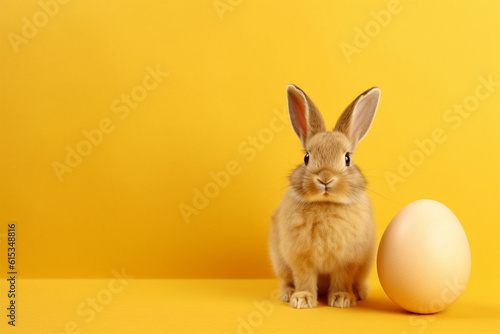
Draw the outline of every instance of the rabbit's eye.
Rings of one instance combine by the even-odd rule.
[[[304,158],[304,162],[307,167],[309,160],[309,153],[307,153]]]
[[[351,159],[350,154],[348,151],[345,155],[345,160],[346,166],[350,166],[351,162]]]

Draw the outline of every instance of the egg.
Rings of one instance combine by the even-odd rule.
[[[457,300],[465,289],[469,279],[471,267],[471,257],[469,244],[464,229],[452,211],[442,203],[432,200],[420,200],[412,203],[403,208],[391,221],[381,239],[377,256],[377,269],[380,282],[384,290],[390,299],[404,309],[413,313],[428,314],[442,311]]]

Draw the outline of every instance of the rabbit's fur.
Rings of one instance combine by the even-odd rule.
[[[357,300],[366,299],[368,292],[367,280],[374,258],[376,233],[371,202],[366,192],[366,181],[360,170],[352,161],[353,154],[360,140],[366,135],[373,121],[380,97],[380,91],[377,87],[368,90],[359,96],[350,104],[339,118],[333,131],[327,131],[324,121],[318,109],[302,90],[295,86],[291,85],[287,88],[290,119],[294,130],[299,137],[307,154],[303,163],[296,168],[290,176],[290,188],[274,213],[272,219],[269,242],[271,260],[276,274],[282,281],[280,289],[280,298],[296,308],[310,308],[317,305],[318,290],[328,295],[328,305],[338,307],[350,307],[355,305]]]

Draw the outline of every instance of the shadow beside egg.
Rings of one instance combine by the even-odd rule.
[[[356,308],[369,310],[374,311],[404,314],[406,315],[411,313],[401,308],[394,303],[389,299],[385,297],[377,296],[372,296],[374,297],[369,296],[366,300],[360,301],[357,302]]]

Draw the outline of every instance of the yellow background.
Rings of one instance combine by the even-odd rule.
[[[239,322],[253,320],[252,333],[315,332],[328,330],[388,333],[498,332],[500,303],[500,131],[500,2],[397,0],[363,1],[267,1],[263,0],[143,1],[26,1],[0,0],[0,257],[0,271],[7,273],[7,223],[17,223],[17,327],[6,325],[8,280],[0,280],[2,331],[16,333],[111,332],[228,333],[244,332]],[[393,216],[406,204],[426,197],[446,204],[458,216],[470,241],[473,268],[467,289],[454,305],[436,316],[421,317],[404,313],[386,297],[373,269],[371,297],[351,310],[337,310],[321,304],[314,311],[298,311],[275,299],[276,280],[226,280],[230,278],[274,278],[266,251],[270,216],[286,190],[288,173],[304,159],[300,143],[288,122],[285,88],[290,82],[300,86],[316,103],[330,127],[355,96],[374,85],[382,89],[382,97],[373,127],[356,152],[355,161],[365,171],[374,205],[379,239]],[[61,175],[53,167],[66,165],[68,149],[88,153]],[[272,303],[274,311],[258,322],[258,303]],[[101,309],[90,319],[90,301],[96,301]],[[93,145],[85,134],[92,133]]]
[[[356,152],[356,162],[365,172],[374,204],[379,238],[394,215],[405,205],[420,198],[440,200],[456,213],[468,236],[472,254],[471,284],[484,280],[497,280],[500,273],[499,207],[500,191],[499,121],[500,91],[499,1],[400,1],[398,6],[390,1],[223,1],[226,11],[218,14],[213,1],[73,1],[62,5],[44,22],[38,1],[0,1],[0,82],[0,231],[4,250],[8,222],[18,222],[18,272],[24,278],[109,278],[113,269],[124,267],[137,278],[273,278],[267,254],[267,239],[270,216],[287,187],[287,174],[303,159],[300,143],[287,122],[286,85],[293,83],[304,89],[320,108],[328,125],[332,127],[342,111],[359,93],[372,86],[381,87],[382,98],[373,127]],[[60,183],[52,163],[65,163],[68,146],[74,149],[86,139],[82,131],[96,129],[107,118],[114,127],[71,172],[64,173]],[[386,173],[397,173],[401,158],[408,159],[418,148],[414,141],[430,139],[435,128],[443,129],[446,138],[403,181],[390,188]],[[126,115],[114,112],[113,103],[124,94],[141,93],[141,85],[154,85],[147,68],[169,73]],[[481,78],[494,80],[497,86],[479,88],[481,96],[489,92],[460,124],[445,120],[447,110],[466,101],[472,103]],[[25,18],[33,23],[34,16],[44,25],[16,51],[8,36],[21,36]],[[184,220],[180,208],[193,205],[196,191],[208,187],[213,191],[202,209]],[[214,189],[211,173],[219,173],[230,164],[233,172],[224,188]],[[374,13],[398,8],[382,25],[377,23]],[[347,44],[359,48],[347,58],[341,48]],[[358,30],[372,29],[368,41],[358,36]]]

